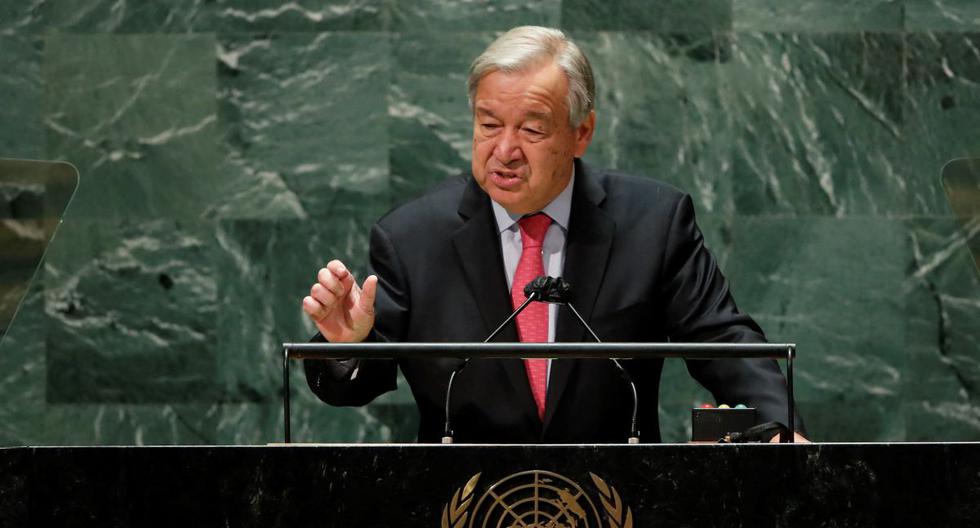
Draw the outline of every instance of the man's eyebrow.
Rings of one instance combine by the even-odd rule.
[[[552,115],[550,112],[542,111],[529,111],[525,116],[525,120],[536,120],[547,121],[551,119]],[[500,118],[488,108],[477,106],[475,111],[479,115],[484,115],[496,119]]]
[[[476,112],[477,114],[486,115],[493,118],[497,118],[496,114],[495,114],[490,110],[484,107],[477,106],[476,108]]]
[[[549,112],[530,111],[526,115],[527,119],[539,120],[546,121],[551,119],[551,113]]]

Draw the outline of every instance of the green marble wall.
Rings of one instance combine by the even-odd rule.
[[[563,26],[591,56],[599,77],[599,130],[588,160],[669,180],[693,193],[708,241],[731,279],[740,306],[756,316],[772,340],[798,342],[797,384],[800,406],[815,438],[825,440],[980,440],[980,280],[942,195],[938,170],[947,159],[980,153],[980,4],[972,0],[501,0],[295,0],[124,2],[104,0],[0,3],[0,157],[64,159],[75,163],[83,174],[78,195],[0,355],[0,445],[37,444],[265,443],[281,437],[279,342],[312,334],[298,304],[318,267],[330,257],[343,257],[363,272],[368,227],[381,212],[468,165],[470,133],[463,82],[467,63],[502,29],[525,23]],[[415,420],[408,391],[394,393],[363,409],[335,409],[316,403],[296,377],[294,420],[297,439],[328,441],[412,440]],[[668,365],[662,400],[665,439],[685,439],[689,406],[706,398],[678,362]]]

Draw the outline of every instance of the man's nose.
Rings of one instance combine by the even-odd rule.
[[[506,164],[523,159],[523,154],[519,139],[516,132],[505,130],[499,137],[494,150],[494,157],[502,163]]]

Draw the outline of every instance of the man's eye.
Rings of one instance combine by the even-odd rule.
[[[543,134],[543,131],[531,128],[524,128],[524,131],[530,134],[538,136]]]
[[[494,129],[499,127],[500,125],[493,123],[482,123],[481,126],[486,129]]]

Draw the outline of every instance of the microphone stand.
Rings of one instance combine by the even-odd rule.
[[[639,444],[639,438],[640,434],[637,428],[638,400],[638,394],[635,382],[616,357],[610,359],[623,377],[629,384],[632,392],[633,402],[631,429],[631,433],[628,439],[628,444]],[[596,334],[586,322],[570,302],[564,302],[563,304],[568,307],[577,319],[597,343],[602,342]]]
[[[535,279],[525,287],[526,300],[484,340],[484,344],[491,341],[502,329],[514,319],[532,302],[539,301],[567,306],[576,318],[598,344],[602,342],[585,320],[568,300],[569,287],[562,279],[542,276]],[[638,403],[638,394],[635,382],[617,358],[610,358],[622,376],[629,384],[632,392],[633,404],[630,436],[627,440],[628,444],[639,444],[640,433],[637,428]],[[453,433],[450,422],[450,405],[453,385],[456,376],[468,365],[470,358],[465,358],[463,362],[453,370],[450,376],[445,399],[445,426],[442,444],[453,444]]]
[[[445,418],[444,435],[440,443],[447,444],[453,444],[453,433],[450,422],[450,407],[452,391],[455,378],[470,362],[471,358],[467,356],[461,364],[454,369],[450,376],[446,392],[445,403]],[[533,291],[527,296],[525,301],[506,319],[484,340],[484,343],[488,343],[502,331],[504,327],[514,319],[532,302],[538,299],[542,295],[537,291]]]

